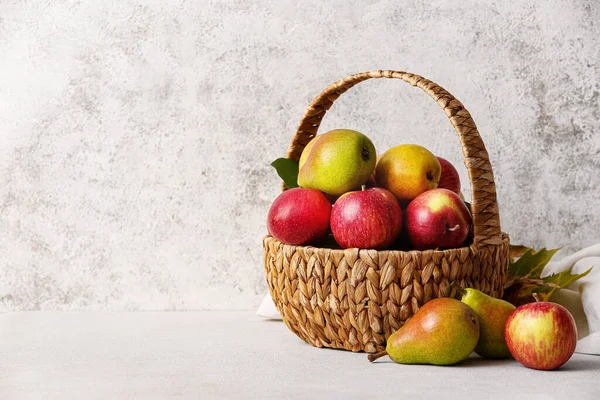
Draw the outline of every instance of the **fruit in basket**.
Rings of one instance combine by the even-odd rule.
[[[439,182],[437,188],[444,188],[450,190],[461,196],[461,189],[460,178],[458,172],[454,166],[450,162],[445,159],[441,157],[437,157],[441,167],[441,173]]]
[[[370,188],[373,187],[377,187],[375,169],[372,174],[370,176],[366,183],[366,186]],[[376,163],[379,162],[380,159],[382,155],[380,153],[376,158]]]
[[[426,303],[398,330],[387,339],[386,351],[369,355],[368,360],[372,361],[387,354],[395,362],[406,364],[421,364],[450,365],[455,364],[467,358],[476,347],[480,334],[480,328],[478,319],[473,310],[465,304],[453,298],[437,298]]]
[[[436,188],[440,179],[441,169],[440,163],[435,156],[428,150],[420,145],[412,144],[404,144],[392,148],[385,152],[377,164],[376,169],[376,177],[378,186],[386,189],[392,192],[397,198],[403,207],[423,192]]]
[[[301,154],[301,156],[299,160],[299,166],[298,164],[299,169],[303,166],[311,151],[314,144],[320,136],[321,135],[316,135],[315,137],[310,140],[303,150]]]
[[[331,204],[324,194],[314,189],[300,188],[293,188],[281,193],[272,204],[268,214],[267,227],[270,235],[282,242],[293,245],[299,245],[317,242],[326,238],[329,232]]]
[[[371,174],[365,185],[369,188],[376,187],[376,182],[375,175],[373,174]]]
[[[577,328],[573,317],[565,307],[555,303],[541,301],[520,306],[510,315],[505,328],[505,333],[507,345],[514,358],[526,367],[541,370],[554,370],[568,361],[574,352],[577,341]]]
[[[421,250],[440,248],[441,249],[454,248],[462,246],[468,237],[471,229],[471,216],[467,207],[457,194],[447,189],[434,189],[421,194],[410,203],[405,212],[406,232],[411,245],[416,249]]]
[[[298,180],[299,186],[319,190],[330,195],[339,196],[349,191],[355,190],[365,184],[374,171],[376,160],[376,154],[374,146],[370,139],[360,132],[346,129],[337,129],[318,136],[311,141],[301,156],[301,165],[299,169]]]
[[[384,249],[392,245],[399,236],[402,226],[402,211],[394,195],[385,189],[379,188],[362,189],[364,190],[349,192],[343,195],[335,202],[331,215],[331,230],[336,241],[343,248]]]
[[[461,301],[471,307],[479,319],[480,325],[480,338],[475,350],[476,353],[485,358],[506,358],[511,356],[504,337],[504,328],[509,317],[515,309],[515,306],[503,300],[492,297],[478,290],[471,288],[466,288],[462,290],[462,296]]]

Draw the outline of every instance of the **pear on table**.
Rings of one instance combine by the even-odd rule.
[[[478,318],[470,307],[458,300],[451,298],[438,298],[428,302],[398,330],[387,339],[386,351],[368,355],[369,362],[387,354],[395,362],[405,364],[419,364],[450,365],[455,364],[467,358],[476,346],[479,339],[480,331]]]
[[[462,295],[461,301],[471,307],[479,319],[481,332],[479,342],[474,351],[481,356],[487,358],[506,358],[511,356],[505,340],[505,326],[508,319],[515,309],[515,306],[503,300],[492,297],[478,290],[470,288],[466,288],[461,291]]]

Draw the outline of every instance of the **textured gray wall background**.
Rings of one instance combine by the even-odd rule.
[[[261,241],[269,204],[279,192],[279,181],[268,162],[283,155],[306,104],[328,84],[351,73],[380,68],[401,69],[419,73],[441,84],[464,103],[477,121],[495,169],[503,227],[515,243],[552,247],[566,245],[566,252],[600,241],[600,70],[600,6],[593,0],[488,2],[410,1],[350,1],[341,7],[322,1],[145,1],[1,1],[0,15],[0,310],[31,309],[162,309],[243,308],[256,306],[264,290]],[[398,81],[380,81],[364,83],[338,100],[321,128],[350,127],[370,135],[380,151],[401,142],[418,142],[461,166],[461,155],[457,137],[440,108],[422,92]],[[464,184],[468,175],[461,169]]]

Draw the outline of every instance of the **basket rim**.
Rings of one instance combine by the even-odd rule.
[[[293,245],[282,242],[268,234],[263,237],[263,243],[267,240],[271,240],[281,244],[283,246],[291,249],[295,251],[299,250],[304,251],[328,251],[338,255],[346,254],[348,251],[360,253],[366,252],[370,253],[374,252],[379,253],[394,254],[409,254],[415,256],[425,253],[442,256],[461,251],[468,250],[476,254],[481,248],[481,243],[476,245],[473,241],[469,246],[464,246],[447,249],[410,250],[388,249],[371,249],[355,248],[339,249],[327,247],[321,247],[310,245]],[[509,235],[506,233],[501,231],[498,236],[498,240],[487,245],[500,246],[505,240],[509,239]]]

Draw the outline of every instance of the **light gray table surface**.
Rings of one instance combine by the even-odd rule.
[[[286,399],[354,399],[377,398],[412,399],[429,398],[568,399],[600,399],[600,357],[575,354],[567,364],[558,370],[549,372],[530,370],[512,360],[488,361],[474,355],[458,366],[448,367],[401,365],[385,360],[370,365],[365,354],[314,348],[294,336],[282,322],[262,320],[249,311],[199,311],[193,312],[27,312],[0,315],[0,399]]]

